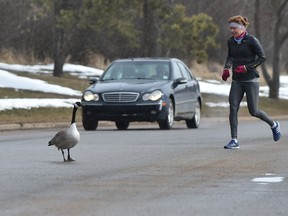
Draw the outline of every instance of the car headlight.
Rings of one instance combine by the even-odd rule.
[[[93,101],[91,100],[98,101],[99,99],[99,95],[97,94],[95,94],[90,91],[86,91],[85,93],[84,91],[83,98],[86,102],[87,101]]]
[[[159,90],[155,90],[157,91],[153,91],[152,93],[147,93],[143,95],[142,99],[145,101],[149,100],[154,101],[158,100],[162,97],[163,93]]]

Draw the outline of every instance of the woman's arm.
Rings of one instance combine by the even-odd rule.
[[[251,48],[257,56],[257,58],[252,62],[248,64],[245,64],[246,69],[249,71],[249,70],[253,70],[258,66],[264,62],[265,62],[266,59],[264,51],[262,46],[258,39],[256,37],[252,36],[251,43]]]

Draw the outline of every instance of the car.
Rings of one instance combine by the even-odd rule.
[[[81,101],[82,105],[82,123],[85,130],[96,130],[98,126],[98,121],[110,121],[115,122],[117,129],[122,130],[128,129],[130,122],[157,122],[160,129],[169,129],[173,128],[174,121],[178,121],[185,120],[188,128],[199,128],[201,117],[202,99],[199,84],[197,80],[188,67],[181,60],[174,58],[147,58],[142,58],[120,59],[113,61],[98,79],[90,79],[91,86],[86,89],[83,93]]]

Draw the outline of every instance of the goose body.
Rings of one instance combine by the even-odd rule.
[[[49,142],[48,146],[54,145],[59,149],[57,150],[61,150],[64,161],[74,161],[70,156],[70,149],[77,145],[80,139],[80,134],[76,127],[75,118],[77,109],[81,106],[81,103],[80,102],[76,102],[74,105],[72,116],[71,124],[69,128],[66,130],[59,131]],[[67,160],[65,157],[64,153],[64,149],[67,149],[68,153]]]

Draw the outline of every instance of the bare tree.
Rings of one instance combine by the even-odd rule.
[[[143,11],[143,29],[142,50],[142,55],[145,56],[157,56],[161,55],[161,47],[159,44],[159,40],[161,37],[161,25],[163,13],[163,11],[170,9],[172,5],[172,1],[154,0],[143,0],[142,13]]]
[[[54,65],[53,76],[54,76],[58,77],[63,76],[63,66],[65,62],[66,52],[65,34],[65,30],[63,26],[58,25],[57,20],[60,16],[61,10],[65,8],[65,3],[63,0],[59,1],[60,0],[55,0],[53,1],[54,9],[54,21],[55,19],[54,26],[54,39],[53,43],[54,59]]]
[[[276,18],[274,31],[273,48],[273,52],[272,73],[272,77],[271,77],[265,64],[262,65],[262,70],[265,80],[267,83],[269,87],[269,97],[274,99],[278,99],[279,95],[280,77],[280,57],[281,49],[283,45],[288,38],[288,32],[287,28],[285,28],[284,20],[285,16],[285,7],[287,11],[288,0],[283,0],[279,5],[275,13]],[[261,39],[260,22],[261,15],[260,10],[260,0],[255,0],[255,31],[258,36],[259,39]],[[262,0],[261,3],[262,5]]]
[[[78,12],[82,5],[82,1],[76,0],[53,0],[54,12],[54,44],[53,48],[54,54],[54,66],[53,75],[58,77],[63,76],[63,66],[68,55],[71,49],[72,43],[72,39],[75,34],[78,17]]]
[[[143,42],[142,44],[143,56],[150,56],[153,52],[155,55],[155,45],[156,41],[155,40],[152,36],[154,34],[155,30],[153,27],[155,24],[155,17],[152,9],[151,4],[149,0],[143,0],[143,19],[144,23],[143,28]]]

